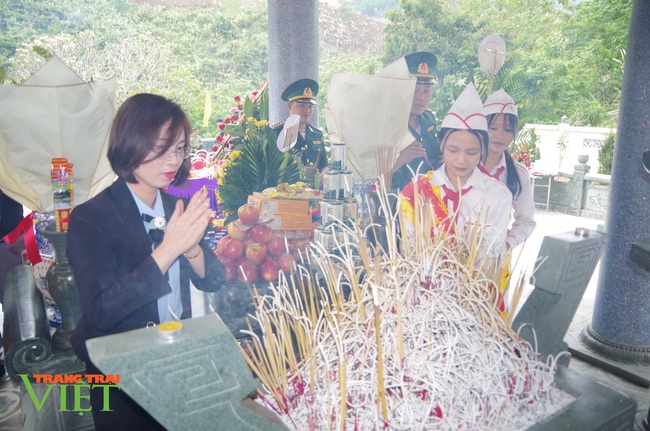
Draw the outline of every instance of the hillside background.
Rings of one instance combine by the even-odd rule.
[[[328,0],[320,2],[320,81],[323,95],[332,74],[339,72],[373,73],[384,65],[409,52],[425,49],[438,55],[438,83],[431,109],[443,114],[465,83],[472,79],[487,92],[492,85],[503,86],[517,99],[523,122],[556,123],[566,114],[571,124],[613,127],[616,121],[632,0],[588,0],[579,2],[538,0],[457,0],[453,2],[429,0]],[[236,96],[250,94],[267,79],[267,3],[262,0],[0,0],[0,64],[3,68],[1,82],[18,84],[36,70],[48,54],[58,54],[84,79],[101,79],[116,76],[118,83],[118,103],[136,92],[156,92],[175,99],[183,106],[204,138],[216,132],[216,120],[227,116]],[[507,62],[500,76],[489,80],[479,69],[476,52],[481,40],[490,33],[502,34],[508,46]],[[206,89],[211,96],[213,112],[208,128],[201,127]]]

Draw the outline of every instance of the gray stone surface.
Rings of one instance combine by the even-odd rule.
[[[650,237],[650,175],[644,169],[642,162],[643,150],[647,149],[650,132],[650,96],[647,90],[650,75],[650,1],[636,0],[633,4],[629,33],[616,141],[612,170],[606,230],[609,235],[602,262],[591,328],[596,334],[621,346],[635,346],[647,350],[650,342],[650,273],[630,260],[631,242]]]
[[[319,35],[318,18],[319,6],[317,0],[268,0],[268,32],[269,84],[269,96],[270,124],[274,124],[285,120],[288,115],[287,103],[281,100],[281,94],[287,86],[298,79],[309,78],[318,81],[319,43]],[[314,126],[318,126],[318,109],[317,106],[310,122]]]
[[[546,259],[535,274],[535,288],[517,314],[511,327],[516,330],[526,323],[535,330],[535,337],[530,330],[523,330],[520,335],[537,347],[540,354],[540,360],[545,361],[548,355],[555,355],[567,349],[567,345],[563,340],[574,316],[600,257],[605,241],[605,235],[595,231],[580,228],[587,236],[578,235],[573,231],[549,235],[544,238],[538,256]]]
[[[180,335],[170,340],[160,336],[157,327],[145,328],[86,341],[92,362],[105,374],[119,374],[121,388],[152,415],[168,430],[205,430],[209,429],[274,431],[283,428],[243,406],[241,402],[258,387],[231,333],[218,316],[213,314],[197,318],[184,320]]]
[[[76,391],[69,386],[62,392],[60,385],[50,385],[33,383],[32,387],[37,398],[43,401],[42,407],[38,411],[24,384],[21,387],[21,403],[24,420],[21,431],[95,431],[92,413],[88,411],[82,412],[71,411],[77,402],[79,407],[86,410],[90,409],[89,398],[89,389],[83,387],[77,390],[80,397],[76,397]],[[62,394],[66,399],[61,403]],[[61,411],[65,405],[67,410]],[[82,370],[79,374],[84,374]]]
[[[632,430],[634,425],[637,403],[626,395],[591,378],[560,366],[555,379],[555,385],[576,399],[568,407],[527,430],[528,431],[549,431],[568,430],[583,431]]]
[[[7,371],[12,378],[17,379],[17,374],[24,373],[42,372],[44,364],[51,356],[51,342],[49,328],[42,296],[36,286],[31,267],[26,265],[20,265],[8,270],[6,281],[3,304],[5,312],[3,327],[3,341],[5,356],[5,364]]]

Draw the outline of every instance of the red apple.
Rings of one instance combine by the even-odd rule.
[[[256,281],[259,276],[257,266],[253,262],[247,261],[243,261],[239,266],[237,272],[237,276],[240,281],[245,282],[252,283]]]
[[[253,239],[255,242],[262,243],[266,243],[271,239],[272,235],[272,231],[270,226],[266,224],[261,223],[253,226],[249,229],[248,233],[249,237]]]
[[[217,244],[216,251],[217,255],[222,255],[224,250],[225,246],[231,239],[229,236],[225,236],[219,240]]]
[[[268,251],[275,256],[278,256],[289,251],[286,244],[284,235],[274,234],[271,238],[267,243]]]
[[[284,253],[277,258],[277,261],[280,267],[285,274],[290,274],[294,272],[296,267],[295,264],[295,259],[291,253]]]
[[[257,242],[252,239],[253,238],[247,237],[245,241],[244,242],[244,247],[245,249],[250,245],[255,242]]]
[[[233,260],[238,259],[242,254],[244,250],[244,245],[242,241],[231,238],[224,247],[223,252],[223,257]]]
[[[239,221],[244,224],[250,226],[256,224],[259,218],[259,210],[256,204],[245,204],[240,206],[237,213],[239,218]]]
[[[247,232],[246,231],[242,229],[242,227],[240,223],[236,221],[229,223],[227,231],[229,236],[233,239],[239,240],[242,241],[246,238],[247,234]]]
[[[229,281],[234,279],[237,273],[237,267],[236,263],[232,260],[223,258],[221,261],[223,263],[225,270],[225,281]]]
[[[272,282],[278,279],[279,273],[281,269],[279,263],[272,259],[267,259],[261,266],[260,271],[260,275],[265,281]]]
[[[265,260],[267,256],[268,252],[266,244],[257,243],[253,243],[246,248],[246,258],[250,261],[257,265],[261,264]]]

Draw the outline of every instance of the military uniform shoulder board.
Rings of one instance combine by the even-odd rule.
[[[283,128],[284,124],[284,121],[282,121],[282,122],[274,124],[275,125],[269,126],[274,130],[275,130]]]

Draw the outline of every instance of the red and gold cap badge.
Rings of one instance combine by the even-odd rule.
[[[434,84],[437,80],[434,71],[437,64],[437,59],[434,54],[427,52],[417,52],[406,55],[405,58],[411,76],[417,78],[418,84]]]
[[[286,88],[282,94],[282,100],[289,101],[303,100],[315,104],[316,95],[318,94],[319,87],[317,82],[311,79],[302,79],[292,83]]]

